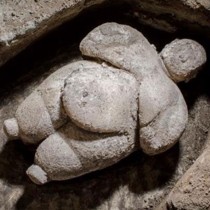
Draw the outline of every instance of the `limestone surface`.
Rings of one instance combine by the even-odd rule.
[[[2,0],[0,3],[0,28],[1,26],[0,35],[0,66],[24,49],[34,41],[37,39],[68,20],[72,19],[76,16],[83,10],[93,5],[101,4],[104,0],[96,0],[92,1],[88,0],[74,0],[66,1],[68,0],[54,1],[43,0],[39,1],[28,1],[24,0],[16,1],[12,1]]]
[[[210,207],[210,169],[209,165],[210,159],[210,146],[208,145],[207,147],[195,162],[183,176],[176,184],[170,193],[160,206],[155,209],[158,210],[177,209],[179,210],[183,209],[188,210],[208,210]],[[209,136],[208,138],[208,144],[209,142]]]
[[[139,151],[137,151],[125,159],[116,164],[101,171],[94,172],[78,178],[60,182],[52,182],[44,186],[37,186],[28,179],[25,174],[25,170],[33,163],[33,158],[34,150],[18,141],[14,141],[7,144],[0,155],[0,208],[12,210],[37,209],[47,209],[51,210],[60,209],[64,210],[75,209],[97,210],[118,209],[138,209],[147,210],[154,209],[170,191],[176,183],[195,160],[201,152],[204,143],[205,143],[207,131],[210,126],[210,114],[209,91],[210,87],[209,78],[209,69],[207,65],[196,79],[186,84],[180,84],[181,89],[189,106],[189,120],[186,128],[178,143],[170,150],[158,156],[148,156]],[[2,127],[3,121],[14,116],[16,109],[33,90],[49,75],[68,63],[80,58],[74,56],[79,46],[71,39],[68,40],[75,45],[63,48],[62,45],[66,45],[63,33],[58,32],[56,36],[62,44],[55,46],[60,55],[50,57],[42,51],[52,51],[52,45],[46,47],[45,43],[46,39],[41,42],[42,52],[37,49],[37,45],[32,46],[31,50],[23,53],[16,59],[1,69],[0,73],[0,77],[2,81],[0,89],[0,122]],[[148,27],[149,38],[155,46],[160,46],[159,41],[156,37],[161,37],[164,44],[167,44],[167,40],[171,40],[171,34],[154,31],[155,38]],[[93,26],[97,26],[99,19],[104,16],[101,15],[92,22]],[[70,31],[80,37],[84,34],[82,30],[78,33],[73,30]],[[50,40],[55,35],[49,34],[46,38]],[[37,54],[42,54],[42,60],[38,58]],[[68,25],[63,28],[69,32]],[[185,37],[194,38],[190,34]],[[9,76],[5,78],[3,71]],[[88,18],[83,21],[88,24]],[[10,77],[14,75],[14,80]],[[123,20],[119,18],[116,20]]]
[[[144,0],[139,3],[139,0],[128,1],[132,3],[132,7],[134,11],[133,15],[137,18],[140,23],[151,26],[157,29],[165,31],[172,33],[181,30],[192,31],[205,34],[210,36],[209,25],[209,21],[210,15],[209,11],[210,7],[210,1],[206,0],[179,0],[171,2],[167,2],[164,0]]]
[[[0,66],[23,50],[33,42],[68,20],[72,19],[82,11],[94,5],[99,5],[106,1],[109,5],[116,4],[116,2],[106,0],[60,0],[56,2],[54,1],[43,0],[39,1],[25,1],[27,0],[14,1],[2,0],[0,3],[0,24],[1,28],[0,33]],[[122,0],[117,2],[120,5],[126,3],[129,5],[128,10],[141,23],[163,30],[171,32],[184,28],[209,34],[210,23],[209,22],[210,14],[209,12],[210,4],[208,0],[178,0],[175,2],[166,3],[165,0]]]
[[[196,77],[197,73],[201,70],[203,66],[206,62],[207,58],[205,50],[199,43],[193,40],[187,39],[176,39],[164,47],[160,54],[161,58],[162,58],[167,70],[167,74],[173,81],[177,82],[186,81],[186,82],[195,77]]]
[[[44,184],[53,180],[65,180],[80,176],[87,173],[107,167],[117,162],[137,149],[142,149],[146,154],[153,155],[161,153],[172,147],[181,136],[186,126],[188,118],[188,110],[184,99],[178,87],[167,75],[163,62],[155,49],[139,31],[128,26],[115,23],[107,23],[99,26],[89,33],[82,41],[80,45],[81,52],[86,56],[92,57],[92,60],[81,60],[65,65],[42,82],[19,106],[14,117],[5,121],[2,136],[3,141],[21,138],[25,143],[38,144],[34,162],[28,169],[27,174],[35,184]]]
[[[63,106],[71,120],[80,127],[84,128],[86,130],[102,133],[110,133],[114,132],[119,133],[123,133],[133,128],[137,119],[137,114],[138,106],[137,108],[138,96],[138,84],[134,76],[122,70],[94,63],[89,68],[85,67],[85,62],[84,67],[80,70],[73,72],[66,81],[63,96]]]
[[[61,68],[46,79],[21,103],[17,110],[14,118],[9,119],[4,122],[4,131],[1,136],[10,140],[21,138],[24,143],[37,144],[43,141],[38,148],[35,157],[35,165],[32,165],[27,171],[28,176],[37,184],[43,184],[51,180],[63,180],[73,178],[89,172],[104,168],[117,162],[128,155],[136,149],[136,135],[137,123],[138,101],[138,83],[133,75],[122,70],[103,64],[99,64],[92,61],[79,61],[69,64]],[[76,122],[81,128],[80,128],[68,121]],[[94,133],[88,132],[81,129],[82,128],[89,131],[94,131]],[[106,135],[98,133],[107,133]]]
[[[63,67],[51,75],[29,96],[20,105],[17,110],[14,119],[6,120],[4,124],[5,130],[9,138],[12,139],[20,137],[24,142],[29,143],[36,144],[55,132],[60,127],[66,123],[68,115],[74,121],[79,123],[84,128],[100,132],[125,132],[134,127],[137,116],[137,97],[138,99],[137,83],[134,77],[128,73],[118,69],[102,65],[89,61],[79,61]],[[79,73],[81,72],[84,77]]]
[[[123,158],[127,156],[136,149],[135,140],[135,134],[134,130],[128,134],[116,135],[118,134],[101,134],[88,132],[83,130],[71,123],[68,123],[56,133],[50,136],[38,146],[35,156],[35,164],[37,165],[33,165],[26,171],[30,178],[38,184],[43,184],[51,180],[64,180],[69,179],[80,176],[87,173],[104,168],[113,164],[117,162]],[[44,182],[42,177],[47,176]]]
[[[112,64],[112,65],[130,72],[135,76],[139,83],[139,104],[140,144],[144,152],[151,155],[160,153],[165,151],[176,143],[186,126],[188,115],[187,107],[183,97],[178,87],[169,79],[165,73],[165,66],[154,48],[140,32],[128,26],[115,23],[106,23],[92,30],[80,43],[80,49],[84,56],[88,56],[93,58],[97,58]]]
[[[18,125],[18,129],[16,137],[19,137],[26,143],[36,144],[46,138],[50,135],[55,132],[55,130],[65,123],[67,116],[63,108],[61,101],[62,92],[64,88],[65,83],[65,79],[75,70],[86,64],[87,68],[91,62],[82,61],[76,64],[74,63],[65,66],[61,68],[50,76],[20,104],[15,114],[15,118]],[[5,121],[4,125],[9,138],[12,132],[11,131],[14,126],[11,126],[12,122],[10,121]]]

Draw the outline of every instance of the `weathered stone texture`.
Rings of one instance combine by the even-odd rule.
[[[92,1],[88,0],[72,0],[68,1],[66,0],[56,1],[42,0],[32,1],[20,0],[10,1],[4,0],[0,2],[0,62],[0,66],[1,65],[21,51],[26,48],[29,44],[54,28],[60,25],[67,20],[71,19],[77,15],[86,8],[96,4],[102,3],[105,0],[96,0]]]
[[[189,121],[186,129],[179,143],[171,150],[156,157],[149,157],[139,152],[135,153],[115,166],[70,181],[55,183],[51,183],[41,187],[34,185],[31,181],[26,178],[25,171],[33,162],[33,154],[34,150],[26,147],[20,143],[16,142],[10,142],[0,154],[0,210],[35,210],[39,209],[60,210],[70,210],[90,209],[105,210],[114,209],[118,210],[129,209],[150,210],[157,206],[164,197],[168,194],[175,184],[201,153],[210,125],[210,102],[209,98],[210,94],[209,71],[209,63],[207,67],[203,72],[199,74],[197,79],[191,81],[187,84],[181,84],[181,88],[188,104],[189,112]],[[5,119],[13,116],[18,105],[51,73],[65,64],[69,62],[78,55],[77,48],[66,44],[72,41],[70,32],[63,30],[63,34],[59,33],[60,47],[59,49],[52,48],[51,42],[48,42],[48,46],[42,43],[35,49],[42,49],[43,53],[28,50],[15,60],[14,63],[3,67],[0,72],[0,120],[1,126]],[[194,16],[194,22],[190,26],[198,28],[202,31],[208,32],[210,22],[206,21],[209,16],[209,11],[207,6],[206,9],[202,6],[194,10],[189,6],[183,6],[181,1],[150,1],[146,0],[141,2],[147,4],[148,8],[141,6],[146,11],[152,11],[147,13],[142,13],[147,23],[162,29],[161,22],[167,30],[171,28],[176,30],[176,26],[180,27],[184,19],[187,23],[182,25],[184,28],[187,24],[189,15]],[[29,44],[41,34],[50,30],[42,28],[42,32],[32,37],[29,31],[17,37],[22,37],[20,42],[12,43],[9,47],[5,47],[5,42],[2,43],[1,59],[4,56],[13,56],[13,52],[17,53],[17,47],[21,50],[27,46],[21,43]],[[163,41],[162,34],[155,33],[157,44]],[[2,11],[6,11],[1,4],[0,11],[0,18],[4,17]],[[179,16],[187,7],[189,12],[184,16]],[[51,57],[46,53],[54,50],[59,52],[58,53],[52,52]],[[205,23],[201,28],[197,23],[201,23],[203,20]],[[150,6],[148,6],[153,4],[153,10],[149,10]],[[68,37],[65,41],[64,32]],[[16,76],[21,72],[22,77]],[[137,7],[133,4],[134,8],[138,11]],[[161,13],[167,16],[157,15]],[[1,0],[0,4],[6,3]],[[28,35],[33,39],[29,40]],[[208,5],[209,1],[204,1]],[[151,35],[150,31],[146,35]],[[59,39],[49,39],[54,41]],[[174,6],[174,9],[168,10]],[[199,13],[201,17],[197,18]],[[177,4],[181,6],[176,7]]]
[[[112,5],[114,2],[107,0],[74,0],[66,1],[68,0],[54,1],[42,0],[32,1],[20,0],[10,1],[4,0],[0,2],[0,24],[1,28],[0,33],[0,65],[1,65],[24,49],[34,41],[56,27],[60,25],[67,20],[71,19],[77,15],[83,10],[93,5],[97,5],[106,2]],[[210,2],[207,0],[179,0],[175,1],[155,0],[132,0],[130,1],[122,0],[116,2],[122,5],[125,1],[132,9],[130,11],[132,16],[136,16],[140,22],[162,30],[173,32],[181,28],[193,28],[210,35]]]
[[[207,71],[203,71],[196,80],[192,80],[189,84],[181,84],[182,90],[188,103],[189,113],[189,121],[186,129],[179,143],[172,149],[165,153],[155,157],[150,157],[138,152],[114,166],[73,180],[61,182],[53,182],[42,187],[34,185],[26,176],[25,171],[33,162],[34,150],[29,148],[17,142],[12,142],[6,146],[4,150],[0,153],[0,208],[4,210],[11,210],[15,209],[22,210],[26,209],[33,210],[41,209],[58,210],[78,210],[83,209],[91,210],[95,209],[100,210],[105,210],[114,209],[118,210],[131,209],[150,210],[157,206],[160,202],[169,192],[174,185],[200,154],[206,139],[207,132],[210,125],[210,104],[208,95],[209,83],[208,79],[209,75]],[[1,126],[5,119],[13,116],[19,104],[50,74],[59,68],[67,62],[71,62],[77,59],[76,54],[78,47],[66,46],[63,33],[57,36],[61,38],[65,45],[65,49],[60,52],[58,57],[49,59],[44,53],[44,60],[39,61],[37,56],[34,60],[34,50],[31,54],[19,57],[19,61],[10,66],[3,70],[0,74],[5,83],[0,83],[0,120]],[[16,75],[15,82],[12,82],[11,75],[15,66],[19,66],[20,73],[29,69],[31,71],[19,79]],[[3,72],[9,74],[8,78],[4,76]]]
[[[195,78],[198,73],[206,62],[207,58],[206,57],[206,53],[202,45],[201,45],[193,40],[187,39],[175,39],[175,40],[168,44],[164,47],[160,54],[161,58],[162,58],[167,70],[167,75],[175,82],[180,82],[184,81],[188,82],[190,79]]]
[[[139,83],[139,140],[141,149],[147,154],[153,155],[162,153],[173,146],[177,141],[181,135],[186,125],[188,118],[188,113],[186,104],[182,95],[178,88],[165,73],[167,71],[156,50],[143,35],[142,33],[129,26],[115,23],[106,23],[97,27],[93,30],[84,38],[80,44],[80,49],[83,54],[92,58],[96,58],[112,64],[112,65],[125,70],[133,74]]]
[[[15,137],[22,139],[24,143],[36,144],[42,142],[38,148],[35,157],[36,165],[32,165],[26,172],[32,180],[39,184],[52,180],[64,180],[76,177],[89,172],[107,167],[115,163],[131,153],[135,149],[142,149],[146,154],[155,155],[162,153],[171,148],[178,141],[186,126],[188,119],[188,110],[182,94],[178,88],[165,73],[164,66],[156,50],[140,32],[129,26],[113,22],[103,24],[97,27],[86,36],[81,43],[80,48],[83,53],[96,59],[101,58],[105,60],[100,64],[95,61],[83,60],[65,65],[47,78],[39,87],[20,104],[13,119],[5,121],[4,126],[3,139],[7,135],[9,140]],[[111,67],[105,61],[109,61],[117,67]],[[69,121],[73,122],[65,125]]]
[[[202,33],[207,33],[210,37],[210,21],[209,23],[210,17],[210,1],[206,0],[179,0],[175,1],[157,0],[145,0],[141,1],[137,0],[134,0],[135,4],[134,9],[135,13],[134,13],[140,22],[162,30],[170,32],[174,32],[180,29],[187,29],[185,28],[191,29],[198,30]]]
[[[208,210],[210,207],[210,165],[209,167],[210,159],[210,153],[209,136],[208,139],[208,143],[207,147],[204,151],[190,168],[183,176],[174,187],[166,199],[156,210],[168,210],[173,209],[182,210],[180,209],[189,210]]]

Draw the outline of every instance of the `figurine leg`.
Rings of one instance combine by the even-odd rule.
[[[52,180],[64,180],[78,176],[83,172],[83,167],[76,153],[72,150],[71,146],[66,143],[64,136],[59,134],[61,133],[57,132],[51,135],[46,139],[39,145],[35,154],[35,165],[33,165],[27,170],[27,174],[31,180],[37,184],[43,184]]]
[[[101,134],[85,131],[79,128],[72,123],[68,123],[56,133],[50,136],[41,143],[37,149],[35,156],[35,165],[33,165],[26,171],[31,180],[37,184],[43,184],[47,182],[55,180],[59,181],[74,178],[90,172],[104,168],[109,166],[117,162],[128,155],[136,149],[135,146],[135,130],[130,131],[130,134],[122,135]]]

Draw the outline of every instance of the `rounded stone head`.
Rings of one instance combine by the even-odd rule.
[[[167,75],[175,82],[181,82],[183,81],[188,82],[188,81],[196,76],[206,62],[207,58],[205,50],[199,43],[193,40],[189,39],[176,39],[170,43],[165,46],[161,52],[160,55],[166,67],[167,71]]]

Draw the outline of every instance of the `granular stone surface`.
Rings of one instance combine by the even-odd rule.
[[[207,63],[206,68],[194,79],[187,84],[180,84],[181,89],[187,103],[189,111],[189,119],[187,127],[178,144],[173,148],[167,152],[155,157],[150,157],[140,152],[136,152],[112,167],[77,178],[69,181],[59,182],[53,182],[41,187],[33,184],[27,177],[25,173],[26,169],[33,163],[33,159],[35,148],[28,147],[19,142],[10,142],[0,154],[0,209],[32,209],[61,209],[65,210],[70,209],[101,209],[141,209],[146,210],[155,208],[170,191],[176,183],[202,152],[210,125],[210,102],[209,81],[210,75],[208,70],[210,65]],[[86,33],[98,25],[94,22],[99,16],[99,12],[91,19],[85,18],[59,29],[59,31],[55,32],[20,55],[11,62],[1,68],[0,75],[0,118],[2,126],[3,121],[13,116],[19,104],[50,74],[66,64],[80,59],[78,49],[79,43],[84,35],[77,30],[73,33],[66,28],[75,27],[86,19],[93,25],[86,26]],[[160,52],[164,45],[168,43],[174,39],[174,35],[168,35],[158,31],[148,30],[144,30],[140,27],[150,42],[155,44]],[[109,12],[100,12],[100,15],[109,14],[99,23],[110,21],[110,9]],[[125,23],[125,16],[119,16],[112,20]],[[203,42],[204,47],[210,44],[202,38],[197,36],[197,40]],[[188,37],[187,34],[175,36],[184,37]],[[151,36],[155,31],[155,37]]]

